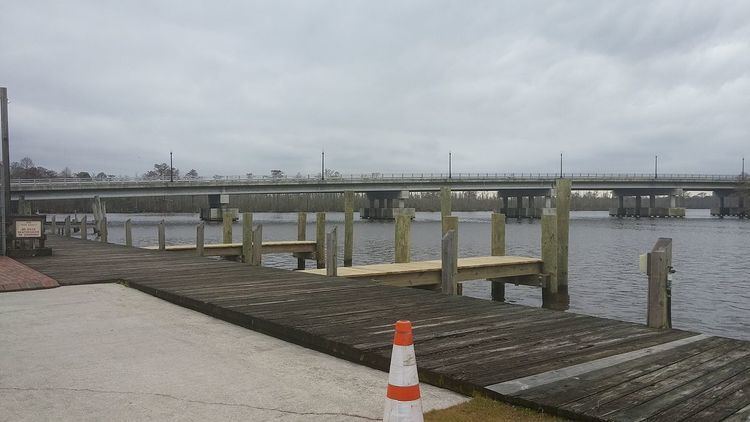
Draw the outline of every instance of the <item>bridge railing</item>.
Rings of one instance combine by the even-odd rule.
[[[153,178],[120,176],[103,178],[58,178],[36,179],[12,179],[11,184],[17,188],[37,186],[65,186],[69,187],[98,185],[153,184],[173,183],[183,185],[193,185],[262,184],[305,183],[361,183],[385,181],[424,182],[443,181],[447,182],[466,181],[513,181],[550,182],[560,177],[560,173],[454,173],[450,174],[444,173],[369,173],[371,174],[327,175],[323,180],[319,175],[269,176],[248,175],[242,176],[185,177],[176,178],[171,183],[169,177]],[[656,178],[653,174],[635,173],[564,173],[563,176],[579,182],[594,181],[617,182],[641,181],[648,182],[735,182],[745,180],[741,175],[681,174],[659,174]]]

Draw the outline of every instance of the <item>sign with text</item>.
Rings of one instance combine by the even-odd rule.
[[[17,220],[15,223],[15,233],[17,238],[38,238],[42,237],[42,221],[29,221]]]

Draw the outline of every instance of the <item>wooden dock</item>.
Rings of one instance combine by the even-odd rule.
[[[458,296],[450,296],[431,291],[388,286],[361,279],[335,278],[172,253],[52,236],[49,240],[54,256],[23,259],[23,263],[65,285],[102,282],[119,282],[182,306],[313,349],[386,371],[389,364],[394,319],[413,321],[420,380],[467,394],[477,393],[572,418],[586,420],[747,421],[750,416],[750,342],[709,336],[678,330],[656,330],[638,324]]]

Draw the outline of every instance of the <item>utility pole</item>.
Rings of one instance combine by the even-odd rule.
[[[324,149],[321,153],[321,180],[325,180],[325,154]]]
[[[561,151],[560,156],[560,179],[564,178],[563,177],[563,154]]]
[[[449,151],[449,169],[448,175],[450,180],[452,177],[452,151]]]
[[[170,153],[170,182],[173,182],[173,154],[171,150]]]
[[[9,144],[8,115],[7,103],[8,105],[7,91],[7,87],[0,87],[0,130],[2,141],[2,170],[0,173],[0,179],[2,179],[2,184],[0,188],[0,255],[6,255],[6,219],[10,212],[10,201],[11,197],[10,188],[10,167]]]
[[[655,164],[654,171],[655,179],[658,178],[658,155],[655,155]]]
[[[746,158],[742,157],[742,164],[741,179],[744,180],[745,180],[746,175],[745,174],[745,159]]]

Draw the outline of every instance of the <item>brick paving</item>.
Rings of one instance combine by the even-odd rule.
[[[0,292],[28,290],[50,288],[58,287],[59,285],[55,280],[20,263],[8,257],[0,256]]]

